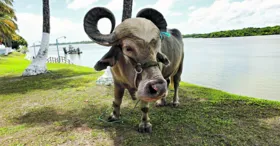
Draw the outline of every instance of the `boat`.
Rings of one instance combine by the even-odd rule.
[[[72,45],[69,45],[68,52],[65,46],[63,49],[65,54],[81,54],[82,53],[79,47],[75,49]]]

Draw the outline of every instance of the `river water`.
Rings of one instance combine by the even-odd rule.
[[[275,36],[262,36],[250,37],[228,38],[202,39],[194,39],[192,38],[184,39],[184,49],[185,53],[184,66],[182,77],[182,80],[191,83],[207,87],[218,89],[239,95],[243,95],[248,96],[272,100],[276,100],[280,101],[280,35]],[[66,55],[71,61],[78,65],[93,67],[96,62],[107,52],[109,48],[97,45],[98,44],[78,44],[72,46],[79,47],[84,53],[80,55]],[[57,56],[56,46],[50,46],[49,56]],[[68,46],[59,46],[60,52],[60,56],[64,55],[62,48]],[[34,52],[33,47],[30,53]]]

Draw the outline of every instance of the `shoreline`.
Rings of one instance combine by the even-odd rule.
[[[242,38],[257,37],[267,37],[280,36],[280,34],[276,34],[274,35],[261,35],[247,36],[242,36],[228,37],[214,37],[216,38],[210,37],[206,38],[200,37],[183,37],[183,39],[216,39],[223,38],[221,39],[230,38]]]

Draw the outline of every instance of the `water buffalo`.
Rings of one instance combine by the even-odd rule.
[[[105,54],[97,63],[94,68],[98,71],[105,69],[107,66],[111,66],[111,70],[114,81],[114,98],[113,105],[114,109],[112,115],[107,119],[110,121],[118,120],[120,117],[120,107],[124,93],[124,90],[127,89],[133,99],[139,98],[141,102],[142,120],[139,126],[139,132],[152,132],[152,127],[148,116],[149,102],[156,101],[156,106],[162,106],[166,105],[166,98],[170,81],[174,81],[174,91],[173,106],[179,106],[178,88],[183,67],[183,60],[184,56],[183,47],[183,43],[180,31],[176,29],[167,29],[167,23],[162,14],[156,10],[151,8],[146,8],[140,11],[135,18],[127,19],[120,24],[115,29],[115,17],[111,11],[102,7],[95,7],[87,13],[84,19],[84,28],[87,35],[95,42],[104,46],[112,46],[108,53]],[[100,33],[97,27],[97,23],[102,18],[108,18],[111,22],[112,26],[111,33],[106,35]]]

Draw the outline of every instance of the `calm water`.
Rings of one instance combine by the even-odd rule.
[[[182,80],[191,83],[204,86],[223,90],[231,93],[273,100],[280,100],[280,36],[260,36],[256,37],[232,38],[206,39],[184,39],[185,47],[185,53],[184,68],[182,76]],[[107,52],[109,48],[100,46],[95,44],[81,44],[72,46],[79,47],[84,53],[80,55],[68,55],[66,56],[76,64],[91,67]],[[50,49],[49,56],[57,56],[56,47],[51,45]],[[63,46],[59,46],[60,50],[60,55],[64,56],[62,49]]]

